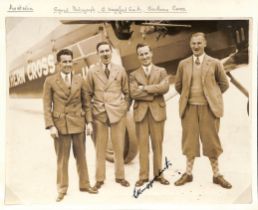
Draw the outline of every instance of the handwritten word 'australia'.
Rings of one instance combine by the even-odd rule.
[[[10,4],[9,7],[9,11],[15,12],[24,11],[24,12],[29,11],[27,12],[33,11],[33,8],[27,5],[20,5],[22,4],[16,5]]]

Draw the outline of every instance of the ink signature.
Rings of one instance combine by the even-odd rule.
[[[153,184],[156,179],[157,178],[164,173],[164,171],[168,169],[171,165],[172,167],[172,163],[166,158],[168,157],[165,157],[165,165],[163,169],[158,172],[160,173],[153,178],[153,179],[148,182],[144,188],[139,188],[138,190],[135,186],[133,193],[133,197],[137,198],[147,189],[149,189],[153,187]]]

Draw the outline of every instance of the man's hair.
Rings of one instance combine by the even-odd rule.
[[[99,42],[96,46],[96,50],[98,51],[99,47],[102,45],[109,45],[110,49],[112,50],[111,44],[110,43],[106,41],[101,41],[103,42]]]
[[[199,36],[203,37],[205,41],[207,41],[205,33],[201,32],[195,32],[197,33],[193,33],[190,38],[190,40],[194,37]]]
[[[61,60],[61,56],[64,55],[70,55],[72,58],[73,60],[73,52],[71,50],[67,49],[63,49],[59,51],[56,56],[58,62],[62,61]]]
[[[148,44],[142,43],[138,43],[136,47],[136,51],[138,54],[138,49],[146,46],[149,47],[150,51],[152,51],[152,49]]]

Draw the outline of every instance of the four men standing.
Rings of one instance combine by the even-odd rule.
[[[97,193],[99,188],[105,183],[105,158],[108,138],[110,134],[114,152],[115,166],[115,181],[123,186],[128,187],[130,183],[125,179],[124,164],[124,143],[126,126],[125,117],[129,107],[129,88],[131,98],[134,99],[134,118],[139,145],[139,158],[140,168],[139,179],[134,186],[138,187],[149,181],[149,138],[150,136],[153,153],[153,168],[154,180],[168,186],[169,182],[161,175],[162,161],[162,145],[164,133],[164,125],[166,118],[166,104],[163,96],[169,89],[169,83],[166,69],[153,65],[152,60],[153,55],[150,46],[143,44],[138,44],[136,50],[141,67],[129,75],[129,82],[124,68],[111,62],[112,50],[111,45],[107,42],[100,42],[96,48],[101,61],[90,69],[85,82],[81,77],[71,74],[73,54],[70,50],[62,50],[56,55],[61,71],[45,80],[43,97],[44,103],[44,112],[46,127],[54,139],[57,158],[57,180],[58,194],[57,201],[62,200],[68,189],[68,164],[70,148],[72,141],[74,154],[76,159],[80,182],[80,190],[92,193]],[[223,114],[223,107],[222,94],[228,87],[228,82],[222,66],[219,61],[205,54],[206,40],[204,33],[196,33],[191,36],[190,46],[194,55],[180,62],[178,67],[175,86],[176,90],[180,93],[179,109],[182,122],[182,149],[187,158],[187,166],[186,171],[180,179],[174,183],[178,186],[193,181],[192,170],[194,158],[200,156],[199,136],[203,146],[203,154],[209,157],[213,171],[213,183],[218,184],[225,188],[233,187],[219,174],[218,165],[218,157],[222,152],[218,131],[219,127],[219,119]],[[96,183],[94,188],[90,188],[85,153],[85,123],[87,123],[87,133],[92,134],[96,144]]]

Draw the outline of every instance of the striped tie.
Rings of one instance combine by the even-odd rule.
[[[199,55],[198,57],[197,55],[195,62],[196,65],[200,65]]]
[[[105,73],[107,77],[108,78],[109,78],[110,72],[108,68],[108,65],[105,65]]]

